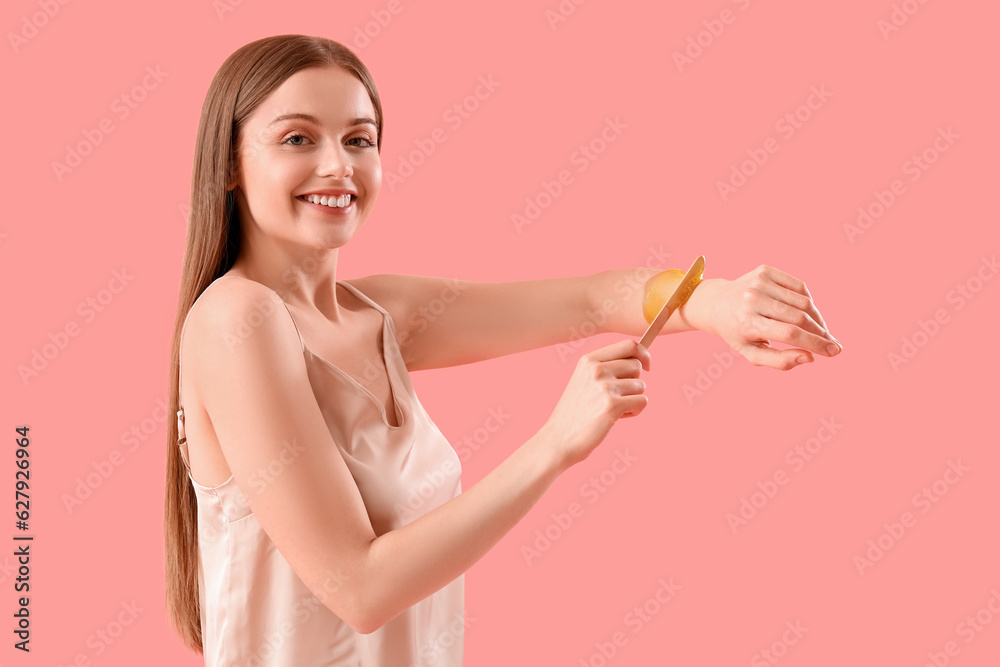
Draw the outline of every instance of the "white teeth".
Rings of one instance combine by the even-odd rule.
[[[303,198],[312,203],[320,204],[332,207],[347,207],[351,202],[351,196],[347,194],[343,194],[338,196],[314,195],[308,195]]]

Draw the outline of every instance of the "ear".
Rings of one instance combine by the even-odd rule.
[[[229,182],[227,183],[226,188],[227,191],[231,191],[235,189],[238,185],[237,181],[239,172],[239,167],[238,162],[235,167],[232,175]]]

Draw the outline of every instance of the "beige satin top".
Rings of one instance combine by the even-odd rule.
[[[199,544],[199,596],[206,667],[461,667],[463,654],[464,574],[369,635],[357,633],[321,603],[301,581],[257,521],[232,477],[214,488],[198,483],[191,474],[181,406],[178,412],[179,447],[197,496]],[[353,377],[310,351],[299,333],[311,385],[327,425],[353,476],[374,526],[398,528],[460,494],[461,465],[458,456],[423,408],[415,394],[397,342],[395,326],[388,312],[347,282],[336,281],[383,314],[382,345],[398,426],[391,426],[386,419],[384,405]],[[327,585],[332,592],[338,585],[335,573]]]

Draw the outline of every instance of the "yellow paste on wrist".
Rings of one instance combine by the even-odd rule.
[[[643,306],[643,314],[647,324],[652,323],[658,313],[685,276],[686,272],[679,269],[663,270],[646,281],[644,289]]]

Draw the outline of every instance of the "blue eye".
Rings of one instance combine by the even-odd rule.
[[[304,144],[290,143],[291,139],[300,138],[304,139],[306,135],[298,134],[292,134],[281,143],[293,145],[294,146],[300,146]]]

